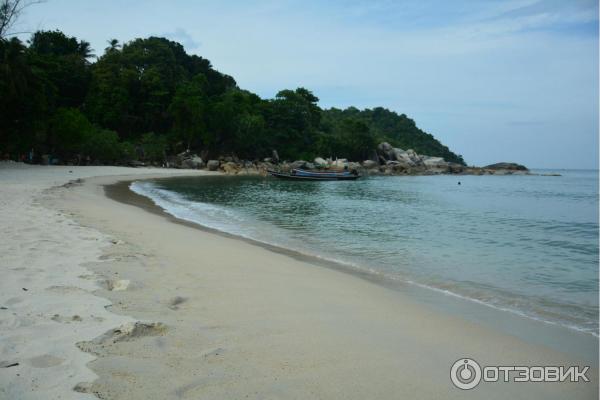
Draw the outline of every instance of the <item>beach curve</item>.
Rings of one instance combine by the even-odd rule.
[[[163,216],[105,198],[104,186],[128,177],[95,177],[60,191],[60,197],[47,200],[53,205],[68,211],[79,225],[93,227],[116,242],[102,251],[103,262],[88,264],[89,269],[104,276],[119,275],[100,292],[112,302],[111,312],[132,316],[120,325],[114,323],[78,345],[98,358],[89,365],[99,378],[79,387],[83,392],[96,393],[104,398],[348,398],[461,398],[465,394],[451,385],[448,374],[452,361],[464,356],[471,356],[484,363],[573,364],[581,361],[567,355],[422,306],[406,296],[351,275],[324,268],[244,242],[173,223]],[[588,385],[562,384],[555,386],[529,384],[481,386],[470,394],[484,398],[597,398],[597,379]],[[41,359],[42,364],[53,363],[54,359]]]

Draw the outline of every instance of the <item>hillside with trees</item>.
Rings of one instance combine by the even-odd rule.
[[[32,150],[35,155],[47,154],[63,163],[125,163],[131,160],[161,163],[167,156],[189,149],[206,157],[230,155],[249,160],[267,158],[275,148],[282,159],[311,159],[317,156],[346,158],[358,160],[366,159],[380,141],[387,141],[396,147],[411,148],[422,154],[443,157],[448,161],[464,164],[462,157],[452,152],[431,135],[419,129],[412,119],[383,108],[359,110],[355,108],[322,110],[318,105],[318,98],[306,88],[280,90],[273,99],[265,99],[238,87],[234,78],[215,70],[209,61],[199,56],[187,54],[181,44],[159,37],[136,39],[122,45],[115,39],[109,41],[101,56],[96,58],[88,42],[57,31],[37,31],[26,44],[16,38],[0,39],[0,155],[18,158]]]

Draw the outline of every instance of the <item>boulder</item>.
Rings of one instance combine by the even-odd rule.
[[[298,160],[291,163],[290,166],[293,169],[303,169],[307,168],[307,162],[303,160]]]
[[[439,157],[431,157],[425,156],[423,160],[424,165],[428,167],[446,167],[449,165],[448,164],[443,158]]]
[[[219,167],[220,164],[218,160],[209,160],[207,164],[207,169],[210,171],[216,171],[220,168]]]
[[[204,167],[204,164],[203,159],[196,155],[193,155],[191,158],[185,159],[181,162],[181,166],[184,168],[191,169],[199,169]]]
[[[465,171],[465,167],[463,165],[456,163],[448,163],[448,172],[451,173],[461,173]]]
[[[238,173],[240,175],[249,175],[254,176],[263,174],[262,173],[262,171],[253,166],[254,167],[241,169]]]
[[[357,162],[348,162],[347,166],[349,171],[358,171],[360,168],[361,170],[361,164]]]
[[[180,153],[173,157],[167,157],[167,164],[176,168],[197,169],[204,167],[204,163],[202,158],[188,150]]]
[[[421,165],[423,164],[421,156],[417,154],[414,150],[410,149],[404,153],[414,165]]]
[[[394,148],[390,151],[389,155],[390,155],[389,159],[392,160],[402,160],[403,158],[407,158],[406,152],[407,154],[407,152],[402,149],[398,148]]]
[[[371,160],[366,160],[362,162],[362,166],[365,168],[369,169],[371,168],[375,168],[379,167],[379,163],[375,161]]]
[[[390,144],[386,142],[381,142],[377,147],[377,152],[378,152],[380,156],[384,157],[386,160],[390,160],[393,155],[393,148]]]
[[[230,161],[221,165],[220,167],[225,173],[230,174],[235,174],[239,173],[240,169],[240,165],[232,161]]]
[[[277,150],[272,150],[272,161],[277,164],[280,160]]]
[[[485,166],[484,169],[499,170],[503,170],[524,171],[528,171],[528,168],[523,165],[517,164],[518,163],[504,162],[499,162],[501,163],[497,163]]]
[[[132,160],[128,162],[128,165],[131,167],[145,167],[146,165],[145,163],[137,160]]]
[[[314,160],[314,164],[319,167],[326,167],[328,164],[328,162],[324,159],[320,157],[316,157]]]
[[[264,170],[273,170],[275,165],[270,162],[261,162],[263,163],[258,163],[256,167],[259,171]]]
[[[405,173],[411,169],[404,164],[400,163],[396,163],[396,164],[387,165],[387,168],[391,171],[389,172],[397,174],[400,173]]]
[[[407,168],[415,166],[415,164],[407,157],[409,156],[404,156],[404,157],[398,160],[392,160],[386,161],[385,165],[398,165]]]
[[[348,166],[348,162],[347,159],[338,159],[334,161],[333,160],[331,164],[331,168],[338,169],[342,169]]]
[[[289,163],[285,161],[279,164],[279,170],[283,172],[290,172],[292,168],[292,165]]]

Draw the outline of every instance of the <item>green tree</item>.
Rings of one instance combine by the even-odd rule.
[[[178,88],[168,109],[173,119],[173,132],[176,138],[182,141],[188,150],[195,143],[200,139],[204,145],[209,146],[213,144],[215,139],[214,136],[209,135],[206,129],[205,118],[205,112],[207,99],[204,90],[206,83],[206,78],[199,73],[192,81],[181,84]]]
[[[146,161],[157,161],[162,162],[165,158],[167,147],[167,138],[163,135],[157,135],[151,132],[142,135],[140,143],[142,147],[143,151],[143,159]]]
[[[362,121],[352,118],[348,118],[343,121],[341,125],[341,141],[343,144],[342,148],[345,156],[346,157],[353,160],[363,160],[367,158],[370,151],[376,148],[377,144],[376,138],[371,133],[368,126]]]
[[[114,39],[112,39],[108,41],[109,47],[105,48],[105,51],[106,53],[119,50],[121,47],[118,40],[113,38]]]
[[[86,140],[93,134],[94,127],[86,117],[78,109],[70,108],[59,108],[50,120],[50,141],[53,153],[63,158],[68,158],[84,152]]]
[[[314,154],[315,146],[321,118],[321,111],[317,104],[318,98],[309,91],[303,88],[299,88],[294,91],[290,90],[282,90],[266,106],[265,119],[269,133],[269,143],[273,149],[277,149],[281,157],[290,159],[297,158],[311,158]]]
[[[119,139],[117,133],[111,130],[96,128],[95,127],[85,132],[83,139],[83,144],[81,148],[81,151],[84,156],[88,156],[94,161],[106,163],[113,163],[118,162],[125,158],[119,143]]]
[[[27,151],[32,147],[40,147],[40,142],[43,142],[44,123],[47,113],[48,100],[44,88],[43,81],[39,79],[36,73],[40,73],[32,69],[27,56],[26,47],[16,37],[9,40],[0,39],[0,149],[12,153],[22,153]]]
[[[81,106],[87,94],[91,76],[87,58],[90,54],[89,42],[79,41],[74,37],[70,37],[59,31],[38,31],[32,36],[28,50],[29,62],[33,69],[40,71],[39,76],[43,75],[42,79],[48,87],[47,92],[55,94],[49,98],[51,107],[77,107]]]

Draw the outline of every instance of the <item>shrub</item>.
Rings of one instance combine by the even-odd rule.
[[[146,161],[163,161],[165,157],[165,153],[167,148],[167,140],[165,136],[161,135],[157,135],[151,132],[143,135],[141,139],[141,144],[143,151],[143,159]]]
[[[52,118],[50,122],[50,129],[53,147],[58,154],[63,157],[69,157],[82,152],[86,139],[92,132],[95,129],[88,119],[78,109],[72,108],[60,108]]]
[[[100,161],[104,163],[113,163],[121,158],[119,139],[117,133],[113,131],[104,129],[95,128],[86,133],[85,141],[83,147],[83,154],[91,157],[91,159]]]

